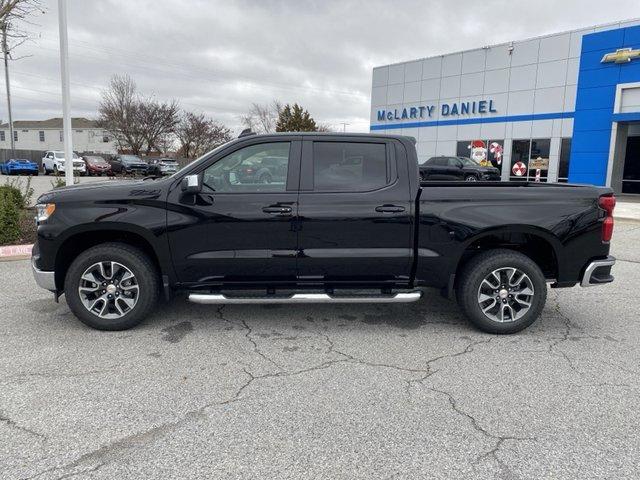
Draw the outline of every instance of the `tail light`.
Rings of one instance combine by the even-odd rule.
[[[609,242],[612,237],[614,224],[613,211],[615,207],[616,201],[615,196],[611,195],[609,196],[603,196],[599,197],[598,203],[600,208],[601,208],[606,212],[606,216],[603,222],[602,229],[602,242]]]

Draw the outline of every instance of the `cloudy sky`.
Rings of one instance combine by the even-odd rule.
[[[368,131],[372,67],[634,17],[639,14],[638,0],[526,0],[490,0],[342,1],[264,0],[260,1],[166,0],[68,0],[70,59],[73,116],[95,117],[101,91],[114,73],[127,73],[135,79],[141,92],[165,99],[176,98],[185,109],[205,112],[239,132],[239,117],[253,102],[266,103],[274,99],[304,105],[318,121],[341,131],[341,122],[349,123],[348,131]],[[61,115],[57,11],[56,0],[44,0],[45,12],[27,26],[34,39],[14,52],[25,57],[10,63],[15,120],[43,119]],[[0,119],[7,121],[3,82]]]

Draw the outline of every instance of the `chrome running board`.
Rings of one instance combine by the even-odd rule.
[[[299,293],[284,297],[272,295],[249,297],[229,297],[222,294],[190,293],[188,299],[192,302],[200,304],[287,304],[296,303],[300,304],[311,303],[408,303],[418,301],[422,296],[422,291],[413,291],[386,295],[382,294],[373,296],[369,295],[354,296],[342,295],[335,296],[324,293]]]

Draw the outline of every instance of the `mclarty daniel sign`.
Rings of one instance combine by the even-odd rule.
[[[497,112],[493,99],[486,100],[459,102],[441,104],[438,112],[436,105],[422,105],[406,107],[401,109],[379,109],[377,112],[377,121],[386,121],[433,118],[438,113],[443,117],[455,117],[482,114]]]

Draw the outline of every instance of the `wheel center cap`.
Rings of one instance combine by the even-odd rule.
[[[499,295],[501,299],[506,299],[508,296],[508,290],[504,289],[502,289],[499,291]]]
[[[114,284],[109,284],[106,288],[107,293],[112,294],[116,292],[117,288]]]

